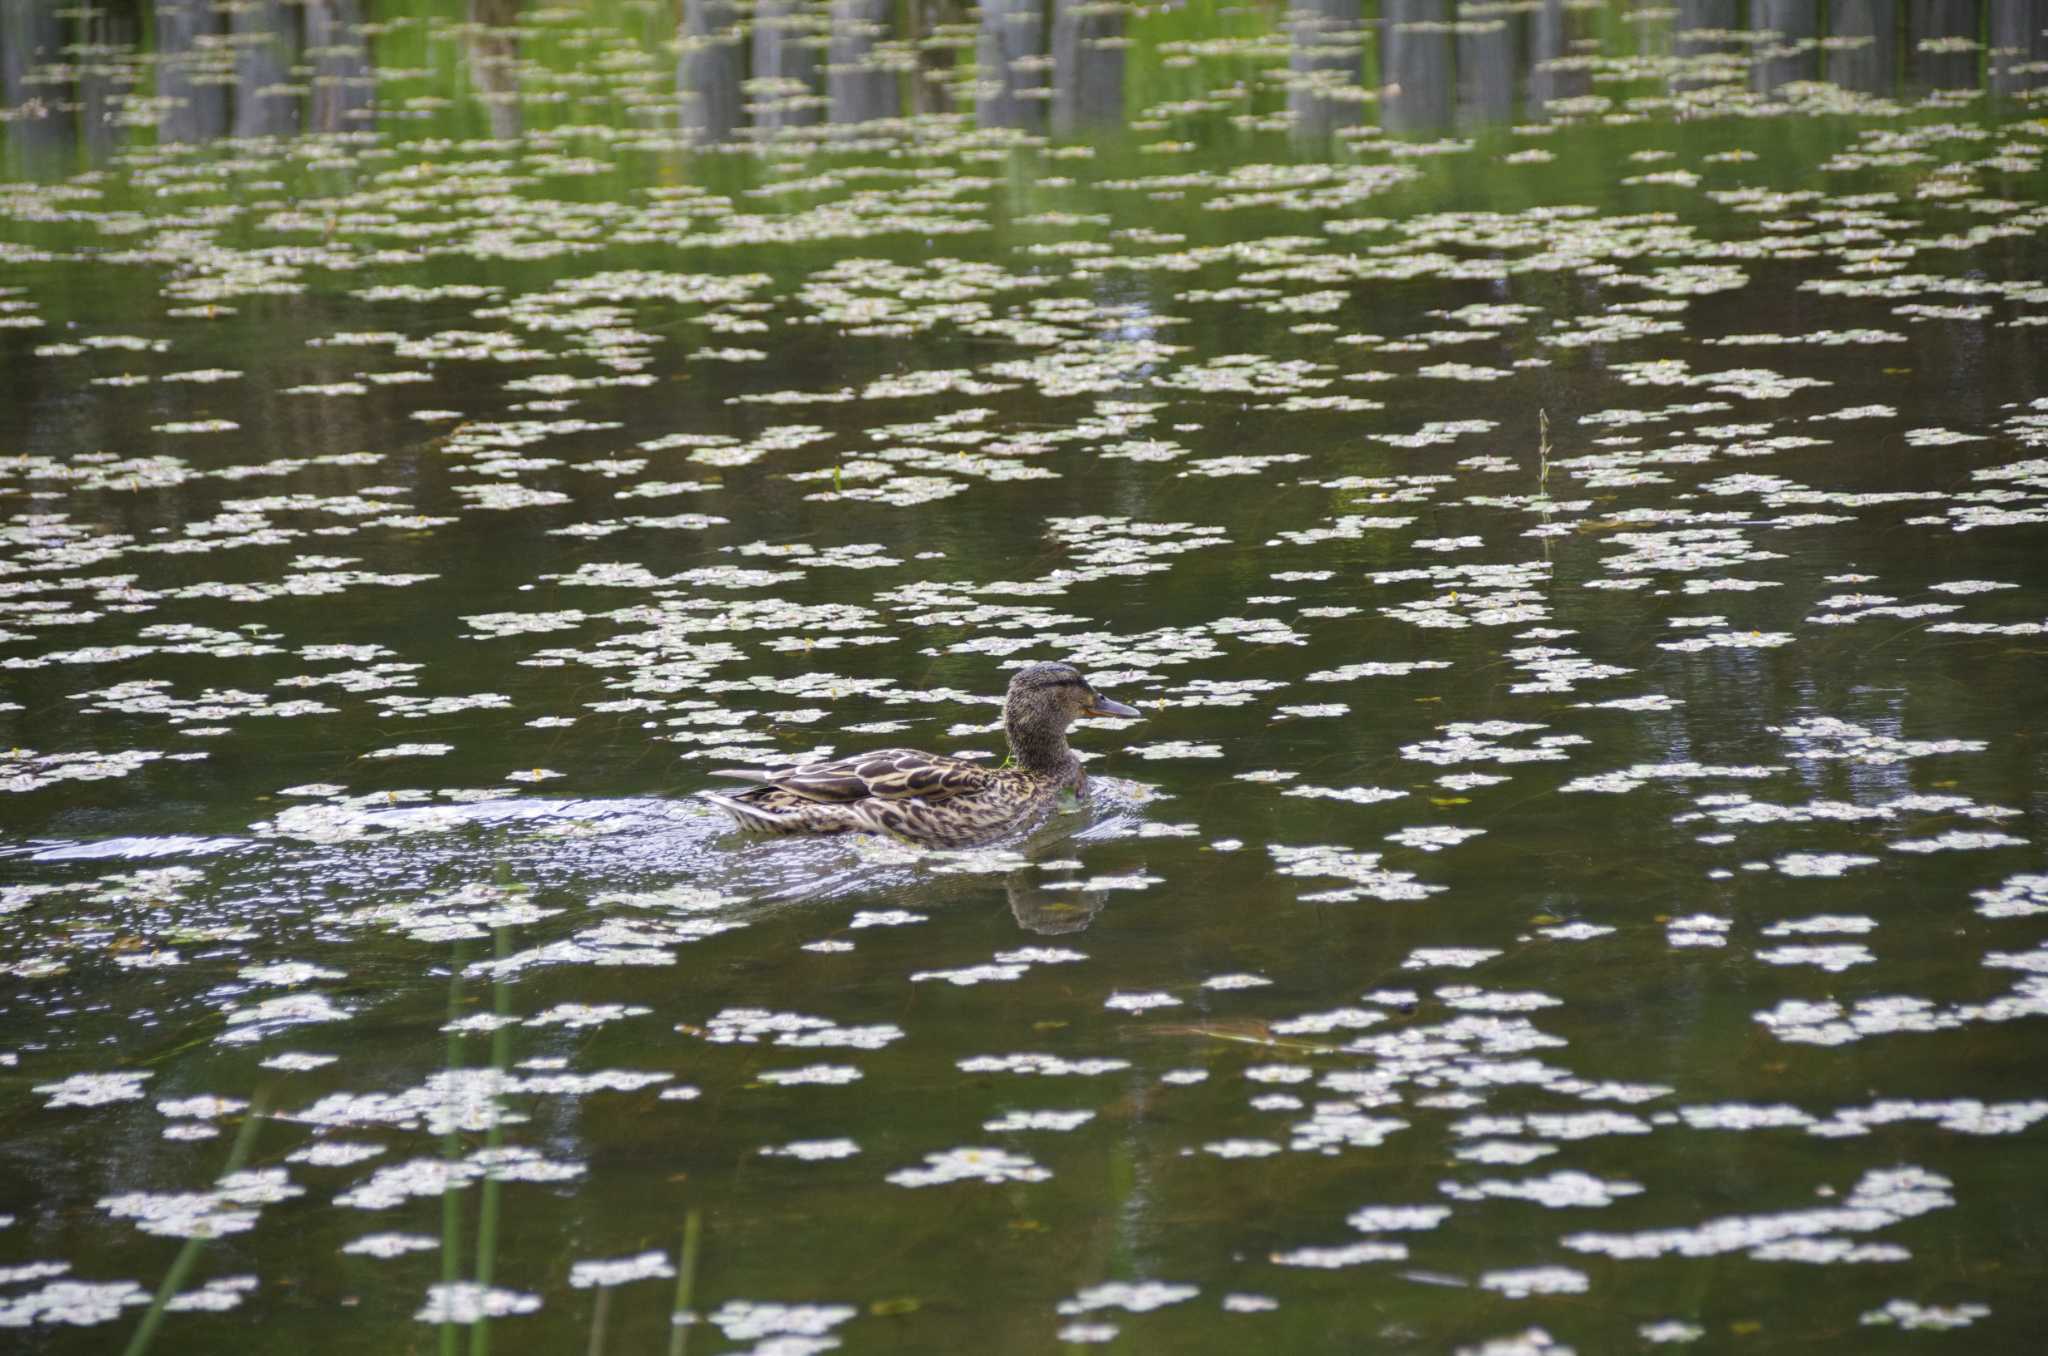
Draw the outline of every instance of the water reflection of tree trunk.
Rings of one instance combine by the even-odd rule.
[[[362,0],[305,0],[306,56],[313,61],[313,87],[309,129],[318,132],[346,131],[373,105],[375,80],[362,27]]]
[[[1674,90],[1697,88],[1701,85],[1723,81],[1727,78],[1717,72],[1718,63],[1704,63],[1702,58],[1727,55],[1732,45],[1725,35],[1741,28],[1735,0],[1682,0],[1674,29],[1674,50],[1676,55],[1698,64],[1680,67],[1669,81]]]
[[[831,122],[838,123],[860,123],[898,116],[901,110],[897,73],[878,66],[874,48],[878,40],[887,34],[894,11],[894,0],[831,0],[831,33],[826,74]]]
[[[1446,127],[1451,119],[1453,87],[1453,56],[1449,0],[1384,0],[1385,34],[1383,52],[1385,79],[1391,88],[1382,96],[1382,125],[1392,131],[1425,131]]]
[[[219,35],[219,16],[208,0],[156,0],[154,11],[156,48],[156,91],[159,98],[167,101],[158,118],[158,136],[166,142],[202,142],[221,137],[227,129],[226,84],[206,79],[205,68],[214,50],[211,40]]]
[[[519,101],[519,41],[516,25],[522,0],[468,0],[469,27],[465,42],[469,78],[479,101],[484,105],[494,139],[518,137],[522,128],[522,113]]]
[[[1125,62],[1123,40],[1124,6],[1091,0],[1055,0],[1052,37],[1054,95],[1052,117],[1054,131],[1063,132],[1120,121],[1123,115]]]
[[[1529,50],[1530,67],[1526,95],[1528,116],[1540,119],[1548,116],[1547,105],[1552,100],[1581,97],[1591,91],[1590,71],[1579,67],[1562,65],[1567,61],[1575,11],[1566,7],[1565,0],[1543,0],[1542,6],[1531,15]]]
[[[977,61],[977,119],[982,126],[1037,128],[1044,121],[1044,104],[1038,72],[1043,52],[1043,25],[1041,11],[1035,0],[982,0]]]
[[[729,141],[739,125],[741,114],[742,55],[737,25],[737,8],[730,0],[684,0],[676,81],[680,106],[680,129],[687,138],[700,142]]]
[[[1979,80],[1979,53],[1973,45],[1979,31],[1975,0],[1908,0],[1909,39],[1908,54],[1915,83],[1934,88],[1974,87]],[[1960,50],[1921,50],[1924,43],[1942,43],[1943,39],[1958,40],[1973,44]]]
[[[112,120],[116,98],[133,88],[136,76],[132,67],[124,62],[110,59],[104,54],[138,44],[140,32],[139,15],[129,10],[115,12],[103,9],[93,10],[78,21],[81,41],[92,54],[80,56],[77,81],[81,125],[87,150],[96,159],[112,151],[118,130]]]
[[[1780,36],[1758,49],[1756,61],[1752,69],[1752,83],[1758,91],[1768,92],[1792,81],[1816,79],[1817,72],[1818,7],[1810,0],[1752,0],[1751,28],[1773,31]]]
[[[2007,94],[2048,84],[2048,70],[2023,68],[2031,66],[2048,66],[2048,0],[2000,0],[1991,7],[1992,87],[1996,93]]]
[[[955,45],[938,40],[944,26],[961,24],[964,18],[960,0],[906,0],[911,27],[907,37],[917,48],[917,64],[911,87],[911,111],[916,114],[950,112],[954,102],[952,85],[957,65]]]
[[[301,109],[298,91],[288,86],[298,43],[297,22],[281,0],[243,0],[230,11],[231,42],[235,50],[234,134],[239,137],[294,135],[299,129]]]
[[[764,130],[811,124],[820,120],[819,51],[812,41],[817,20],[801,0],[757,0],[753,24],[752,73],[748,104],[755,126]]]
[[[1288,104],[1296,133],[1309,140],[1326,136],[1338,127],[1361,122],[1362,106],[1356,99],[1331,96],[1341,90],[1355,89],[1362,79],[1362,6],[1359,0],[1302,0],[1289,11],[1290,46]]]
[[[70,141],[75,126],[69,114],[60,108],[66,94],[63,82],[43,80],[37,69],[58,60],[63,34],[55,0],[0,0],[0,107],[16,110],[5,136],[9,147],[32,159],[44,159]]]
[[[1737,0],[1679,0],[1675,28],[1679,33],[1689,29],[1703,29],[1727,31],[1739,28]]]
[[[1830,11],[1830,39],[1847,39],[1855,45],[1832,44],[1827,55],[1826,70],[1828,80],[1847,89],[1876,94],[1891,93],[1897,86],[1899,73],[1898,0],[1863,0],[1859,3],[1839,5]]]
[[[1462,22],[1456,37],[1456,71],[1459,117],[1467,123],[1498,123],[1510,120],[1516,105],[1516,79],[1523,15]]]

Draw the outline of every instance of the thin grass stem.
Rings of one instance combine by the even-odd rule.
[[[460,1147],[458,1131],[452,1116],[443,1137],[443,1156],[449,1172],[442,1191],[442,1317],[439,1325],[438,1344],[441,1356],[456,1356],[458,1339],[453,1316],[453,1298],[460,1275],[460,1211],[454,1188],[454,1165],[459,1160]],[[458,942],[455,946],[451,967],[448,1006],[449,1029],[446,1062],[452,1100],[454,1075],[460,1064],[460,1034],[456,1026],[461,1016],[464,947]]]
[[[587,1349],[588,1356],[602,1356],[606,1338],[612,1287],[602,1285],[597,1288]]]
[[[478,1229],[476,1281],[480,1289],[487,1292],[493,1280],[502,1186],[493,1173],[503,1136],[501,1109],[494,1091],[491,1100],[490,1121],[486,1134],[486,1171],[481,1187]],[[509,1015],[510,993],[502,963],[511,954],[511,928],[502,926],[495,929],[496,955],[501,964],[493,969],[493,1011],[500,1019]],[[500,1021],[492,1032],[492,1064],[497,1086],[501,1086],[510,1063],[510,1034],[507,1023]],[[481,1316],[471,1331],[470,1356],[487,1356],[489,1348],[489,1318]]]
[[[165,1275],[149,1307],[124,1350],[123,1356],[142,1356],[153,1340],[169,1300],[176,1294],[195,1263],[205,1239],[193,1237],[186,1240]],[[220,1177],[225,1178],[239,1171],[252,1146],[256,1128],[265,1115],[266,1096],[260,1090],[252,1099]]]
[[[701,1211],[694,1209],[687,1212],[682,1237],[669,1352],[671,1356],[687,1356],[688,1341],[693,1318],[691,1313],[701,1231]]]

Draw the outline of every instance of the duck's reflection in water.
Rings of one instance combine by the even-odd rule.
[[[1080,932],[1088,928],[1107,903],[1108,892],[1050,888],[1040,883],[1035,872],[1027,869],[1007,873],[1004,883],[1010,910],[1020,929],[1042,935],[1056,935]]]

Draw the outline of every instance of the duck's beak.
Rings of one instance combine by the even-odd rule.
[[[1142,719],[1141,713],[1135,708],[1096,693],[1092,704],[1083,708],[1081,715],[1092,717],[1116,717],[1136,719]]]

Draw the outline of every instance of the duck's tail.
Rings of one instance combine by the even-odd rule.
[[[707,790],[696,794],[725,813],[742,832],[779,834],[788,832],[788,825],[777,815],[734,797]]]

